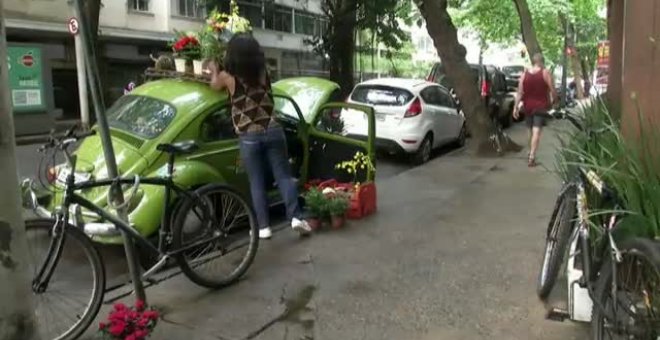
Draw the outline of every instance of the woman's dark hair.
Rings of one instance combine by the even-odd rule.
[[[226,72],[244,81],[249,85],[255,86],[259,84],[262,78],[266,73],[265,57],[260,45],[254,37],[250,34],[245,33],[241,33],[233,36],[229,41],[224,61],[224,65]]]

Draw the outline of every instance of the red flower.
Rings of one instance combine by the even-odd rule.
[[[126,336],[124,340],[139,340],[132,334],[127,336]]]
[[[114,306],[114,310],[118,311],[122,311],[127,309],[126,305],[122,303],[116,303]]]
[[[153,310],[148,310],[150,311],[146,311],[143,313],[143,317],[152,320],[157,320],[159,316],[158,312]]]
[[[118,336],[122,335],[126,328],[126,324],[127,323],[118,321],[119,322],[114,323],[109,329],[110,334],[114,336]]]
[[[143,329],[137,329],[132,335],[134,336],[136,340],[141,340],[145,338],[149,335],[149,332],[147,330]]]
[[[99,330],[104,330],[108,325],[106,323],[102,322],[100,322],[99,325]]]
[[[145,304],[143,300],[137,300],[135,303],[135,308],[139,311],[143,311],[145,306]]]
[[[149,318],[143,317],[136,322],[136,325],[139,327],[147,327],[149,324],[151,320]]]
[[[128,310],[120,310],[122,311],[118,311],[111,313],[108,319],[111,321],[122,321],[126,319],[128,315]]]

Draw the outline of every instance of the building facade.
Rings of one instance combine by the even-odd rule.
[[[174,37],[174,30],[183,31],[199,30],[204,23],[208,7],[198,0],[113,0],[103,2],[99,20],[99,31],[100,53],[104,61],[101,72],[103,76],[107,102],[111,103],[122,95],[124,86],[131,81],[139,81],[144,69],[152,64],[151,55],[168,52],[167,43]],[[67,32],[67,22],[73,15],[72,0],[4,0],[4,12],[9,46],[31,46],[39,49],[44,73],[44,99],[49,119],[75,119],[79,118],[74,38]],[[249,19],[253,27],[255,36],[263,46],[273,78],[303,75],[323,75],[323,60],[313,53],[306,39],[322,34],[327,25],[322,16],[321,0],[238,0],[241,15]],[[44,120],[34,115],[16,115],[17,133],[38,133],[22,126],[36,128],[32,120]],[[228,10],[229,0],[214,0],[220,10]]]

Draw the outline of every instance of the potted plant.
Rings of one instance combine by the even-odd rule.
[[[328,204],[328,211],[330,215],[331,221],[331,225],[333,229],[338,229],[344,226],[346,214],[348,210],[350,202],[349,203],[349,198],[345,193],[340,191],[336,191],[334,195],[329,199]]]
[[[328,199],[322,192],[318,187],[312,187],[302,195],[305,201],[305,208],[309,216],[308,215],[307,221],[312,229],[315,230],[319,229],[321,227],[322,221],[328,214]]]
[[[226,45],[222,43],[218,40],[217,36],[211,32],[207,31],[200,32],[199,38],[201,46],[201,59],[199,66],[199,73],[196,67],[195,70],[195,74],[203,74],[204,70],[210,62],[214,62],[217,65],[221,66],[223,57],[226,49]]]
[[[177,72],[186,73],[191,73],[194,60],[199,60],[201,56],[201,47],[198,38],[193,34],[175,31],[177,36],[172,43],[172,47],[175,57],[175,67]]]
[[[358,173],[363,172],[375,171],[374,165],[370,157],[361,152],[357,152],[351,160],[342,162],[336,165],[334,168],[342,170],[352,177],[353,186],[349,212],[348,217],[352,219],[358,219],[368,215],[376,211],[376,187],[374,182],[362,183],[358,183]]]

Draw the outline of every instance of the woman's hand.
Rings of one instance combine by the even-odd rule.
[[[207,66],[208,69],[211,75],[214,75],[218,73],[218,66],[216,62],[214,61],[210,61]]]
[[[515,106],[513,112],[513,118],[517,120],[518,118],[519,120],[519,110],[518,106]]]

